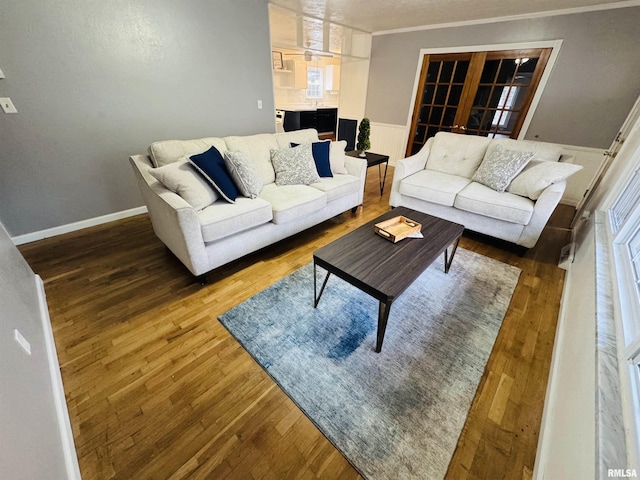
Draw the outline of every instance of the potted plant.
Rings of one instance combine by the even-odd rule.
[[[359,133],[358,133],[356,149],[360,151],[360,156],[365,158],[366,152],[370,147],[370,123],[369,119],[365,117],[361,121],[359,127]]]

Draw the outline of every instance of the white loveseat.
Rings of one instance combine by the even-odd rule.
[[[243,136],[213,137],[187,141],[171,140],[152,143],[147,154],[132,155],[130,159],[156,235],[189,270],[204,283],[206,273],[233,260],[267,246],[362,204],[367,161],[343,155],[346,142],[332,142],[331,147],[331,165],[333,170],[334,161],[341,165],[344,173],[334,173],[333,177],[321,178],[319,182],[308,185],[277,185],[275,173],[271,160],[271,150],[289,149],[292,142],[302,144],[319,141],[317,131],[312,129],[291,132]],[[188,157],[208,150],[213,145],[221,153],[240,152],[254,164],[262,185],[256,198],[238,197],[234,204],[213,196],[213,204],[198,209],[186,201],[179,188],[170,189],[154,177],[154,171],[175,162],[184,161]]]
[[[492,139],[485,137],[440,132],[430,139],[417,154],[396,162],[390,198],[391,207],[404,206],[464,225],[466,229],[502,239],[527,248],[533,248],[552,213],[561,199],[566,186],[566,178],[583,167],[569,163],[572,157],[561,154],[560,147],[540,142],[519,141],[510,139]],[[511,164],[502,169],[499,152],[505,158],[517,159],[522,165]],[[496,167],[501,186],[496,187],[490,167]],[[486,184],[479,182],[479,176]]]

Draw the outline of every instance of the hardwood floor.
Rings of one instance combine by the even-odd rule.
[[[154,235],[146,214],[21,246],[22,254],[44,281],[78,457],[83,479],[316,479],[340,479],[361,478],[353,468],[218,322],[217,316],[312,260],[312,251],[388,210],[388,185],[384,197],[379,197],[377,169],[369,169],[363,209],[354,214],[349,212],[275,245],[209,273],[207,286],[201,287]],[[507,244],[475,234],[465,234],[459,246],[522,268],[520,279],[448,471],[448,479],[531,479],[564,276],[557,264],[561,247],[568,242],[567,227],[574,209],[560,205],[536,247],[521,257]]]

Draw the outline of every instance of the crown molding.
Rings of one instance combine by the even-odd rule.
[[[389,30],[372,32],[372,36],[378,36],[427,30],[451,28],[504,22],[548,17],[575,14],[640,6],[640,0],[628,0],[620,2],[556,10],[533,13],[481,19],[457,22],[453,22],[404,28]]]

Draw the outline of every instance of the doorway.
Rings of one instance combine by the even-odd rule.
[[[443,131],[496,138],[517,138],[551,53],[552,48],[534,48],[460,53],[426,54],[423,59],[419,81],[415,99],[409,139],[406,151],[407,157],[416,153],[439,131]]]

